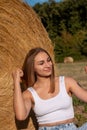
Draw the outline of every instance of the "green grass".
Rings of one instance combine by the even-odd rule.
[[[62,75],[74,78],[81,86],[82,87],[86,89],[87,89],[87,75],[84,70],[85,65],[87,65],[87,62],[76,62],[72,63],[68,63],[66,64],[62,63],[56,64],[56,74],[58,75]],[[75,124],[76,122],[77,126],[81,126],[83,123],[87,122],[87,103],[85,103],[82,101],[78,99],[76,98],[78,97],[73,96],[73,101],[75,113]]]

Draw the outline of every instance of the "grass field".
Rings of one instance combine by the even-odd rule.
[[[75,79],[81,86],[81,87],[85,87],[83,88],[87,89],[87,75],[84,70],[84,66],[87,65],[87,62],[76,62],[72,63],[66,63],[68,64],[60,63],[56,64],[56,71],[57,75],[62,75],[71,77]],[[84,123],[87,122],[87,103],[85,103],[81,101],[74,96],[73,95],[73,99],[75,114],[75,123],[79,126],[80,126]]]

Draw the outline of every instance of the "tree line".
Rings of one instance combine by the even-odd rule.
[[[44,2],[43,4],[38,3],[33,6],[33,8],[36,12],[38,15],[38,16],[46,29],[48,33],[50,38],[52,41],[54,47],[55,61],[58,62],[63,62],[64,57],[70,56],[74,58],[75,61],[84,60],[86,60],[87,58],[87,0],[62,0],[61,2],[57,2],[54,0],[48,0],[48,2]]]

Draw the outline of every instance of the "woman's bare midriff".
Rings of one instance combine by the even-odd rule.
[[[63,121],[51,123],[41,124],[39,124],[40,127],[44,126],[42,127],[47,126],[49,127],[50,126],[54,126],[64,124],[72,123],[74,119],[74,118],[70,119]]]

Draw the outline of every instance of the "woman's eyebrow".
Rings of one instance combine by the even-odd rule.
[[[35,60],[37,63],[44,62],[44,60],[39,60],[37,61]],[[48,55],[47,60],[50,59],[50,55],[49,57]]]
[[[41,61],[36,61],[39,62],[44,62],[44,60],[39,60]],[[50,59],[50,57],[46,57],[48,58],[46,60]]]

